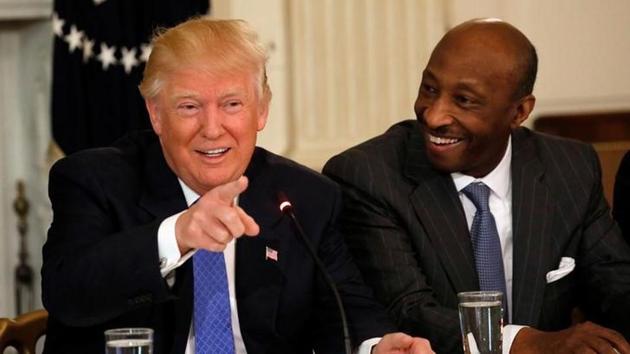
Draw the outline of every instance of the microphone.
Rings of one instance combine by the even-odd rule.
[[[351,343],[345,311],[342,301],[335,283],[325,267],[322,261],[317,254],[313,245],[310,240],[306,235],[299,221],[293,211],[293,207],[286,195],[282,192],[278,192],[277,195],[280,209],[283,214],[289,216],[302,240],[312,257],[318,269],[323,276],[327,284],[331,290],[336,301],[341,319],[343,331],[345,350],[345,354],[352,354]]]

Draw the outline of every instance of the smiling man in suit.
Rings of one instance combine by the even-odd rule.
[[[50,314],[45,353],[98,353],[104,351],[103,330],[120,327],[149,327],[154,329],[154,352],[159,353],[319,353],[342,353],[344,346],[340,317],[332,293],[296,233],[296,227],[280,212],[277,194],[282,191],[293,203],[294,211],[339,290],[348,318],[350,335],[359,353],[432,353],[428,341],[401,333],[387,334],[393,330],[382,307],[372,297],[351,260],[335,224],[342,196],[335,183],[297,164],[255,146],[257,133],[265,127],[271,94],[265,73],[266,52],[253,31],[242,21],[222,21],[198,17],[156,35],[141,86],[154,131],[133,133],[111,147],[80,152],[59,161],[51,170],[49,187],[54,217],[43,252],[43,303]]]
[[[630,351],[627,341],[630,332],[630,250],[621,238],[603,197],[598,160],[593,148],[581,143],[538,134],[520,126],[534,108],[535,98],[532,94],[537,68],[537,54],[531,42],[516,28],[499,20],[485,19],[466,22],[449,31],[436,46],[423,73],[415,108],[417,120],[398,123],[383,134],[332,158],[324,168],[324,173],[339,183],[344,191],[344,209],[341,215],[341,229],[365,279],[402,329],[428,338],[438,353],[460,353],[462,348],[457,309],[457,292],[478,290],[499,290],[506,294],[505,316],[509,323],[504,330],[504,352],[545,353]],[[572,326],[572,310],[579,306],[590,322]]]

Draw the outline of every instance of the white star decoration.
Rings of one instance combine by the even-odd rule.
[[[100,53],[97,58],[100,62],[101,60],[103,70],[107,70],[110,65],[116,64],[117,61],[115,57],[116,46],[108,47],[106,43],[101,43],[100,48]]]
[[[83,41],[83,62],[87,62],[94,54],[93,49],[95,42],[86,37],[85,37]]]
[[[122,57],[121,62],[124,67],[125,73],[129,74],[133,68],[135,66],[139,64],[138,60],[136,58],[136,48],[133,48],[130,50],[123,46],[122,51]]]
[[[52,26],[54,35],[61,37],[63,36],[63,28],[65,21],[65,20],[59,18],[57,13],[53,13],[52,20]]]
[[[151,44],[144,43],[137,47],[133,47],[129,48],[125,47],[121,48],[121,55],[118,59],[116,56],[117,47],[115,45],[109,46],[104,42],[101,42],[95,39],[91,39],[74,24],[71,24],[69,32],[64,32],[65,20],[61,18],[55,11],[52,15],[52,29],[55,36],[59,37],[68,44],[68,49],[71,54],[78,49],[82,52],[82,57],[84,64],[94,58],[101,62],[102,70],[108,70],[109,67],[115,65],[123,65],[125,73],[130,74],[134,68],[142,63],[146,63],[152,50]],[[108,0],[93,0],[96,6]],[[95,54],[95,47],[100,46],[100,51],[98,55]]]
[[[64,37],[66,42],[68,43],[70,52],[72,53],[75,49],[80,48],[81,48],[82,43],[83,33],[82,31],[78,31],[75,25],[72,25],[71,28],[70,33]]]
[[[147,62],[151,53],[152,49],[152,46],[149,44],[142,44],[141,47],[141,51],[140,60],[143,62]]]

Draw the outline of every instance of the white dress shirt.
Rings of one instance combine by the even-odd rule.
[[[160,260],[160,268],[162,276],[166,279],[170,287],[174,284],[175,269],[180,266],[194,254],[196,250],[191,251],[182,256],[180,253],[175,236],[175,225],[178,218],[183,212],[183,211],[165,219],[160,225],[158,232],[158,248]],[[226,267],[231,313],[231,318],[235,349],[235,354],[247,354],[240,328],[240,323],[238,317],[237,303],[235,293],[235,250],[236,238],[227,244],[227,246],[223,251]],[[192,205],[200,196],[180,180],[179,181],[188,206]],[[360,354],[369,354],[373,346],[379,342],[381,338],[371,338],[361,343],[358,349],[355,353]],[[195,354],[195,346],[194,319],[191,323],[185,354]]]
[[[471,229],[476,208],[472,201],[466,197],[462,190],[472,182],[481,182],[490,188],[489,205],[490,210],[494,217],[501,245],[503,259],[506,287],[506,296],[509,318],[512,318],[513,240],[512,217],[512,191],[511,168],[511,157],[512,153],[510,136],[503,158],[495,168],[483,178],[477,178],[459,173],[452,173],[451,175],[464,210],[469,230]],[[503,353],[508,354],[515,336],[523,326],[515,325],[505,325],[503,335]]]

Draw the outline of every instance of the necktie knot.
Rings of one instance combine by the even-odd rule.
[[[490,211],[489,208],[489,204],[490,188],[483,183],[479,182],[474,182],[466,186],[462,191],[466,196],[469,199],[473,202],[478,211],[486,212]]]

